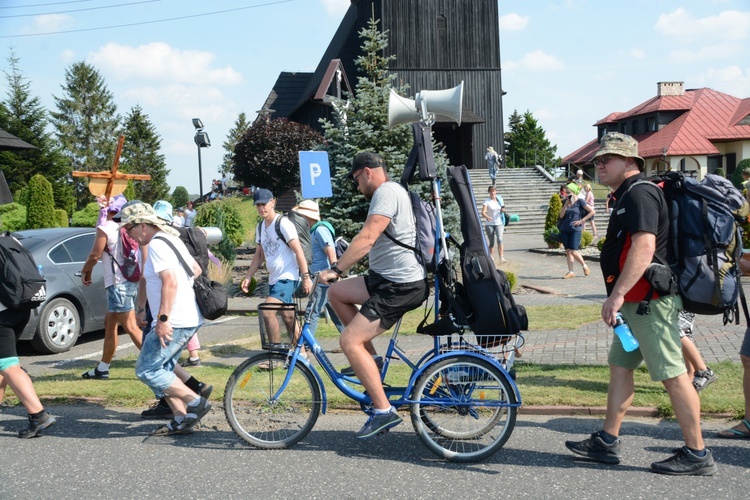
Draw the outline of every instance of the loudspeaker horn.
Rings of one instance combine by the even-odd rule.
[[[401,96],[392,89],[390,91],[388,106],[388,126],[389,130],[398,125],[406,123],[411,123],[421,120],[421,115],[417,110],[416,101]]]
[[[461,124],[462,110],[463,86],[463,80],[459,85],[451,89],[437,90],[423,90],[416,95],[416,103],[417,109],[421,110],[422,118],[427,121],[430,114],[434,115],[438,114],[447,116],[457,122],[458,126]],[[434,116],[430,118],[434,119]]]

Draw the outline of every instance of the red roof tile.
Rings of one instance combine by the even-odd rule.
[[[744,140],[750,140],[750,124],[744,125],[738,124],[750,114],[750,99],[741,99],[706,88],[687,90],[682,96],[656,96],[624,113],[611,113],[596,124],[614,123],[630,118],[660,111],[685,111],[674,120],[657,132],[635,135],[639,143],[639,155],[645,158],[661,157],[666,149],[666,155],[707,155],[719,153],[717,148],[711,143]],[[597,141],[594,140],[565,157],[563,163],[588,163],[597,149]]]

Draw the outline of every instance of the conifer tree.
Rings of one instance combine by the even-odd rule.
[[[245,113],[241,112],[234,124],[234,127],[228,132],[227,137],[222,145],[225,151],[222,164],[218,170],[222,174],[232,174],[233,170],[235,153],[235,147],[245,134],[250,126]]]
[[[28,201],[26,225],[26,229],[33,229],[53,227],[57,227],[57,221],[55,213],[54,202],[51,183],[41,174],[35,174],[29,181]]]
[[[373,151],[384,157],[391,180],[399,181],[413,143],[412,128],[405,123],[388,131],[388,96],[391,88],[405,96],[409,88],[395,85],[397,74],[389,70],[388,65],[396,56],[385,56],[389,34],[378,29],[379,20],[370,19],[367,26],[359,33],[362,41],[361,55],[354,61],[360,72],[353,94],[345,94],[346,99],[334,103],[334,121],[322,120],[331,171],[333,197],[321,201],[326,218],[347,238],[353,237],[360,229],[366,218],[369,204],[346,177],[351,167],[351,162],[359,151]],[[445,181],[441,193],[445,227],[449,230],[458,228],[457,208]],[[445,170],[448,164],[447,156],[437,150],[437,145],[433,143],[436,170],[440,179],[446,181]],[[410,188],[421,193],[424,199],[428,199],[432,184],[422,181]]]
[[[62,87],[63,93],[61,97],[53,96],[57,107],[57,112],[51,112],[52,122],[56,130],[57,138],[63,149],[65,155],[69,160],[73,170],[98,171],[110,168],[114,155],[118,137],[117,131],[120,120],[112,93],[108,89],[103,78],[95,68],[82,61],[71,65],[65,72],[65,83]],[[80,179],[76,179],[77,203],[84,203],[90,198],[84,184]]]
[[[136,198],[151,203],[167,197],[169,193],[169,186],[166,180],[169,171],[166,167],[165,156],[160,153],[161,147],[161,139],[155,128],[140,106],[136,104],[126,116],[122,132],[126,137],[121,158],[120,169],[127,173],[151,175],[151,179],[146,181],[132,181]]]
[[[34,149],[22,149],[7,151],[0,151],[0,163],[11,192],[15,192],[24,187],[33,175],[41,173],[51,182],[56,206],[71,214],[74,200],[72,186],[69,182],[70,164],[46,129],[49,122],[49,116],[39,97],[31,96],[30,83],[22,74],[19,65],[19,60],[12,50],[7,60],[9,69],[4,72],[7,82],[6,99],[0,103],[0,127],[34,146]]]
[[[557,146],[553,146],[547,138],[544,130],[529,110],[521,116],[515,109],[509,120],[509,126],[504,135],[504,139],[506,146],[506,162],[509,167],[521,167],[533,165],[540,165],[551,173],[560,162],[556,156]]]

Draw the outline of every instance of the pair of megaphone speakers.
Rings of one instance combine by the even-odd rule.
[[[412,100],[399,95],[391,88],[388,106],[388,125],[390,130],[397,125],[422,121],[432,124],[437,114],[446,116],[461,124],[463,89],[463,80],[459,85],[451,89],[437,90],[424,90],[416,94],[416,99]]]

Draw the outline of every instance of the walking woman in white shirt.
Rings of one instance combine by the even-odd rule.
[[[498,255],[501,263],[506,263],[503,253],[503,244],[502,240],[503,236],[504,226],[505,209],[502,197],[497,195],[497,191],[494,186],[490,186],[488,190],[489,197],[484,202],[481,215],[486,222],[484,227],[487,236],[490,256],[496,243],[498,247]]]

